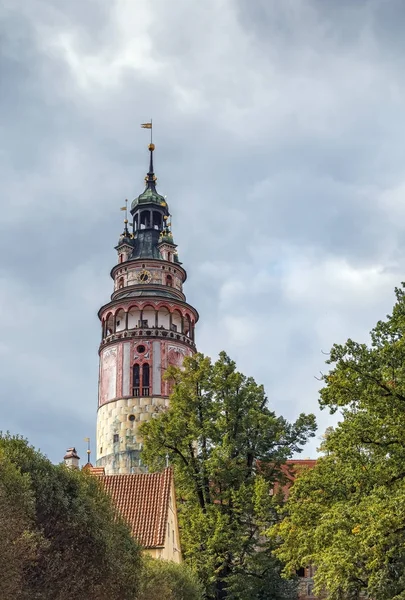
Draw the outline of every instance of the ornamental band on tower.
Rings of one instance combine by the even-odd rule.
[[[130,211],[132,218],[131,233],[125,218],[124,229],[117,244],[118,262],[111,271],[114,287],[110,302],[104,305],[98,313],[102,326],[102,338],[100,346],[99,389],[97,427],[97,466],[104,467],[106,474],[126,474],[145,471],[140,461],[141,440],[138,433],[139,425],[161,409],[168,406],[169,392],[169,383],[163,380],[163,374],[169,365],[181,365],[184,357],[195,352],[194,330],[198,317],[197,311],[186,302],[182,287],[187,275],[179,260],[171,229],[169,208],[164,197],[157,192],[153,163],[154,144],[149,144],[150,164],[144,192],[132,201]]]

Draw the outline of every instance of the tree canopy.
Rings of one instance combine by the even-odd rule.
[[[0,564],[2,571],[0,582],[0,597],[21,600],[135,600],[139,587],[139,574],[141,559],[139,546],[132,538],[126,524],[122,522],[96,478],[82,471],[69,470],[63,465],[55,466],[21,437],[0,436]]]
[[[322,445],[323,454],[315,468],[302,474],[295,483],[284,511],[285,519],[270,532],[274,540],[282,537],[283,543],[277,554],[287,565],[286,573],[290,573],[300,566],[313,563],[317,569],[315,580],[318,591],[324,591],[330,600],[359,598],[362,593],[376,600],[405,599],[405,302],[405,294],[403,286],[396,290],[396,303],[391,314],[383,321],[379,321],[372,331],[369,345],[349,340],[343,345],[335,344],[326,363],[332,367],[322,378],[325,385],[320,393],[320,405],[332,412],[341,411],[342,419],[334,430],[329,431]]]
[[[178,499],[182,546],[186,560],[199,575],[205,584],[207,597],[220,600],[225,598],[282,599],[294,598],[296,593],[295,582],[284,582],[280,576],[280,562],[270,554],[274,542],[265,538],[262,534],[277,517],[276,500],[271,494],[274,484],[281,476],[280,465],[301,449],[309,437],[314,435],[315,416],[301,414],[293,425],[269,409],[263,387],[237,371],[235,364],[225,353],[221,353],[218,361],[213,364],[209,358],[199,354],[186,358],[182,369],[171,367],[165,375],[175,384],[169,408],[142,426],[142,434],[144,442],[143,459],[151,469],[163,468],[168,455],[174,466]]]
[[[18,600],[22,597],[24,586],[24,569],[28,561],[35,559],[39,546],[40,536],[36,535],[34,525],[34,499],[28,477],[24,476],[15,466],[6,459],[4,452],[0,450],[0,570],[1,574],[0,581],[0,598],[13,598]]]

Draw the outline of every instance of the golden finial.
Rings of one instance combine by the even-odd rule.
[[[155,149],[155,144],[151,143],[150,143],[148,147],[148,148],[150,151],[154,151]]]

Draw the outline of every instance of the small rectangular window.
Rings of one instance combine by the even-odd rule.
[[[113,442],[115,443],[119,442],[119,434],[114,434],[113,437]]]

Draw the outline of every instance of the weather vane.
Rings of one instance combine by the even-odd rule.
[[[151,134],[150,143],[150,150],[153,150],[152,133],[152,117],[149,122],[141,124],[141,128],[150,129],[150,136]],[[128,199],[125,199],[125,206],[120,207],[120,211],[125,211],[125,220],[124,218],[125,229],[127,229],[128,223]],[[132,226],[132,224],[129,225]],[[130,236],[133,237],[133,235]]]
[[[121,211],[125,211],[125,221],[124,219],[125,226],[128,222],[127,215],[128,199],[125,199],[125,206],[121,207],[120,209]]]
[[[150,129],[150,144],[154,143],[153,142],[152,137],[152,117],[149,122],[141,124],[141,128]]]

